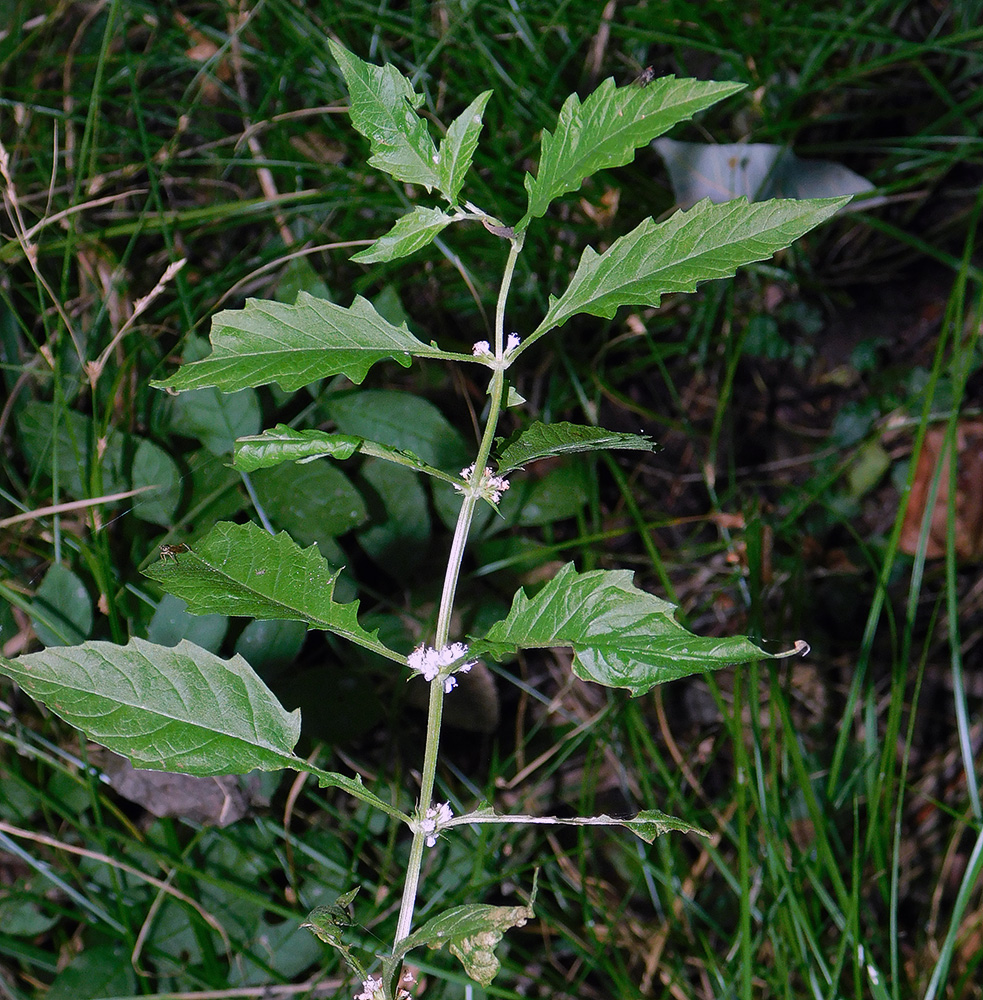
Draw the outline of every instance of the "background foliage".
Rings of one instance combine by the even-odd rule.
[[[465,351],[486,333],[502,251],[489,235],[454,227],[424,257],[366,268],[348,258],[386,230],[415,194],[366,167],[367,144],[352,131],[324,37],[413,77],[428,116],[444,125],[488,88],[476,200],[508,222],[522,213],[521,174],[567,94],[653,70],[749,85],[672,138],[789,145],[800,158],[837,161],[871,180],[884,200],[811,236],[780,257],[691,295],[605,320],[581,315],[535,348],[520,386],[528,416],[589,422],[658,439],[661,452],[561,462],[511,492],[481,527],[460,628],[501,616],[507,594],[563,562],[636,571],[636,584],[680,604],[693,631],[811,642],[811,657],[676,683],[640,700],[564,680],[569,669],[546,654],[474,678],[448,741],[442,795],[454,804],[483,796],[514,812],[627,812],[660,807],[712,832],[711,841],[661,837],[650,849],[621,833],[491,829],[447,840],[425,891],[436,909],[471,900],[513,904],[541,864],[537,920],[506,939],[491,996],[980,997],[980,584],[983,543],[979,256],[983,10],[975,1],[788,4],[406,2],[66,3],[14,3],[0,31],[0,139],[5,150],[0,252],[0,640],[7,655],[88,638],[193,641],[224,656],[239,651],[305,720],[306,752],[354,768],[385,797],[412,786],[423,722],[413,691],[379,662],[283,624],[191,616],[139,574],[163,544],[194,543],[220,518],[271,523],[345,568],[335,600],[361,599],[367,629],[398,615],[411,634],[432,623],[449,504],[429,500],[412,473],[365,458],[353,473],[315,462],[287,484],[278,468],[238,475],[226,467],[233,440],[279,421],[388,440],[439,466],[467,463],[463,432],[483,403],[479,387],[433,363],[373,368],[368,395],[327,379],[315,393],[268,389],[165,395],[146,384],[203,355],[211,316],[252,296],[292,302],[299,291],[347,304],[358,293],[427,342]],[[308,908],[361,881],[355,936],[391,938],[404,845],[379,818],[308,784],[133,789],[125,772],[0,681],[0,993],[91,998],[281,984],[285,995],[335,994],[345,974],[297,924]],[[513,292],[512,329],[531,332],[589,243],[599,250],[675,201],[661,157],[643,149],[633,164],[597,176],[551,210],[552,227],[534,227]],[[426,996],[462,996],[452,965],[435,952]],[[935,460],[948,443],[960,455],[951,475]],[[150,485],[156,490],[93,505],[93,499]]]

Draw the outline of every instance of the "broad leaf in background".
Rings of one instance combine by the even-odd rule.
[[[516,433],[508,439],[495,439],[499,450],[497,461],[499,473],[506,473],[522,467],[528,463],[545,457],[600,450],[631,450],[656,451],[660,446],[644,436],[606,430],[602,428],[565,422],[546,424],[535,422],[526,429]]]
[[[388,233],[379,238],[369,247],[352,256],[352,260],[359,263],[369,263],[389,261],[408,256],[432,242],[442,230],[461,218],[438,209],[417,206],[413,211],[399,219]]]
[[[486,90],[476,98],[452,123],[440,145],[438,160],[439,188],[451,204],[456,204],[459,193],[471,164],[483,122],[482,118],[485,107],[492,92]]]
[[[392,957],[397,962],[414,948],[425,945],[431,949],[438,949],[447,943],[449,949],[461,962],[467,974],[486,988],[500,969],[494,950],[505,931],[513,927],[521,927],[534,916],[533,906],[495,906],[488,904],[471,904],[452,908],[432,918],[416,931],[398,943]]]
[[[66,566],[54,562],[47,571],[31,603],[30,609],[32,625],[39,640],[46,646],[65,646],[81,642],[90,635],[93,624],[93,609],[91,599],[83,581]]]
[[[57,475],[61,489],[73,497],[83,499],[93,495],[89,468],[98,460],[101,494],[121,492],[131,486],[135,488],[151,486],[155,489],[138,495],[133,501],[132,514],[139,519],[159,524],[170,524],[180,496],[180,475],[177,465],[164,450],[148,439],[126,434],[111,426],[107,430],[96,427],[91,417],[68,410],[59,413],[52,404],[33,400],[15,413],[19,439],[33,472],[44,475]]]
[[[304,463],[325,457],[341,460],[349,458],[356,452],[388,461],[436,477],[453,484],[463,482],[460,478],[446,473],[427,464],[413,453],[366,440],[356,435],[326,432],[313,429],[296,430],[283,423],[259,435],[238,439],[233,466],[247,472],[289,461]]]
[[[151,382],[154,387],[183,390],[214,386],[226,392],[276,382],[289,392],[329,375],[342,374],[360,384],[374,363],[391,358],[408,368],[412,355],[474,360],[468,356],[445,353],[421,343],[404,325],[396,326],[385,320],[365,298],[357,297],[348,309],[301,291],[295,304],[249,299],[243,309],[222,311],[213,318],[210,339],[214,351],[206,358],[184,366],[167,380]]]
[[[329,463],[308,463],[295,468],[288,465],[259,470],[251,478],[257,500],[275,529],[288,531],[297,542],[306,545],[316,542],[324,555],[337,566],[347,561],[338,549],[336,540],[362,524],[369,517],[363,494],[340,467]]]
[[[563,105],[553,134],[544,128],[541,141],[542,153],[536,177],[526,174],[525,185],[528,195],[528,210],[515,229],[521,232],[533,218],[541,217],[555,198],[578,188],[584,179],[598,170],[625,165],[633,159],[635,149],[647,144],[676,124],[743,88],[744,84],[678,80],[670,76],[652,82],[645,86],[629,85],[618,89],[609,77],[582,103],[575,93]]]
[[[268,619],[283,619],[301,621],[316,629],[330,631],[400,663],[406,663],[404,657],[388,649],[377,637],[361,628],[357,621],[358,601],[341,605],[331,599],[338,575],[319,554],[315,546],[302,550],[285,532],[273,536],[254,523],[242,524],[220,523],[196,543],[193,551],[182,553],[177,560],[160,561],[147,568],[145,575],[159,582],[168,592],[185,600],[191,612],[197,614],[218,613]]]
[[[329,38],[328,44],[335,61],[341,69],[350,95],[350,114],[353,126],[370,141],[372,155],[367,162],[398,180],[423,185],[429,191],[441,185],[441,178],[437,168],[438,156],[425,122],[416,111],[424,101],[424,96],[414,92],[411,84],[394,66],[387,64],[381,67],[363,61]]]
[[[598,570],[581,574],[569,563],[531,599],[517,591],[508,617],[492,626],[484,638],[472,641],[471,654],[496,656],[526,648],[568,646],[574,650],[573,670],[579,677],[611,687],[622,687],[639,696],[658,684],[696,673],[705,673],[725,665],[790,655],[803,649],[802,645],[781,654],[767,654],[744,637],[712,638],[693,635],[674,619],[675,606],[633,586],[631,572]]]
[[[325,410],[341,432],[361,436],[365,441],[378,442],[389,448],[416,456],[430,467],[457,472],[470,461],[469,452],[461,435],[434,404],[421,396],[395,390],[373,389],[333,395],[326,401]],[[386,459],[385,453],[377,455]]]
[[[647,219],[601,254],[587,246],[571,282],[559,298],[551,296],[547,314],[531,336],[525,340],[519,350],[524,350],[536,339],[580,312],[611,319],[622,304],[658,306],[664,293],[694,291],[701,281],[732,276],[741,265],[766,259],[833,215],[849,198],[820,199],[809,201],[777,200],[751,205],[744,198],[716,206],[706,199],[688,211],[679,212],[663,223]]]
[[[255,769],[272,770],[295,765],[293,750],[300,733],[300,712],[287,713],[247,662],[238,655],[227,661],[185,641],[170,649],[134,637],[125,647],[99,641],[72,647],[49,649],[10,660],[0,657],[0,668],[35,699],[98,743],[129,759],[135,767],[207,775],[246,773]]]

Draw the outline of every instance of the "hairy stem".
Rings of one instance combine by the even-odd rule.
[[[474,486],[478,483],[488,462],[500,418],[505,389],[504,361],[505,337],[504,332],[505,306],[522,240],[518,238],[512,242],[496,307],[495,334],[495,348],[496,362],[489,385],[489,409],[477,455],[472,481]],[[435,647],[439,649],[448,644],[453,609],[465,549],[479,496],[470,491],[463,499],[448,558],[436,627]],[[442,679],[438,677],[431,682],[427,731],[419,801],[419,815],[424,815],[431,806],[437,764],[444,692]],[[426,835],[417,829],[413,834],[395,939],[396,945],[410,934],[420,877]]]

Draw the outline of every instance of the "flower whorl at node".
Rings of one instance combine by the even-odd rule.
[[[385,1000],[385,992],[383,986],[383,981],[381,977],[377,978],[370,974],[362,984],[362,992],[354,996],[354,1000]],[[396,993],[396,1000],[412,1000],[412,996],[407,989],[400,987]],[[408,971],[402,981],[412,985],[415,980]]]
[[[432,681],[449,666],[467,655],[468,647],[465,643],[456,642],[438,649],[421,644],[407,657],[407,663],[410,668],[421,673],[425,680]],[[444,693],[449,693],[457,684],[456,677],[449,675],[443,678]],[[456,668],[455,672],[468,673],[477,661],[469,661]]]
[[[494,475],[490,467],[485,468],[477,482],[474,481],[475,464],[461,470],[461,477],[468,481],[469,487],[454,483],[454,489],[465,495],[471,494],[484,498],[495,504],[499,502],[503,493],[509,489],[510,484],[506,477]]]
[[[473,346],[472,353],[474,357],[490,361],[495,361],[495,355],[488,341],[477,341]],[[518,348],[521,340],[517,333],[510,333],[507,339],[503,355],[504,358],[509,358]]]
[[[369,974],[367,979],[363,981],[362,986],[363,992],[355,995],[353,1000],[380,1000],[384,997],[383,984],[382,978],[376,978]]]
[[[448,802],[429,807],[422,819],[418,820],[418,830],[425,835],[425,842],[427,847],[435,847],[437,840],[437,834],[452,819],[453,815]]]

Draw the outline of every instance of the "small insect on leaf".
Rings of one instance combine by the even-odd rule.
[[[654,67],[650,65],[645,68],[639,76],[632,81],[632,85],[644,87],[654,81],[655,77],[655,72]]]
[[[178,555],[192,551],[186,543],[177,543],[175,544],[164,544],[160,546],[160,554],[161,560],[165,562],[170,559],[177,563]]]

